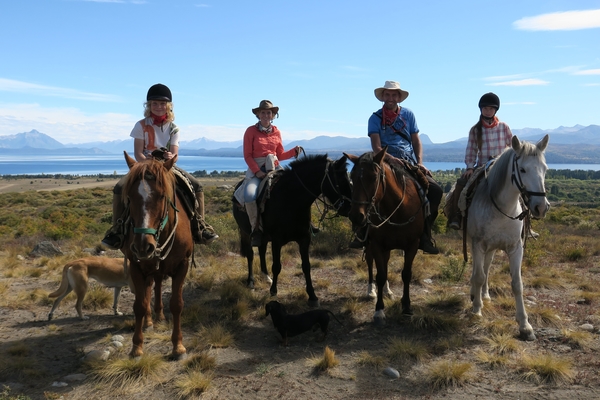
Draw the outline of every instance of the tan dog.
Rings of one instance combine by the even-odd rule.
[[[51,299],[57,297],[48,316],[48,320],[52,320],[54,311],[60,303],[71,291],[75,291],[77,298],[75,307],[80,319],[84,320],[90,318],[83,315],[82,310],[82,304],[88,288],[88,282],[91,277],[101,283],[109,287],[114,287],[114,300],[113,307],[115,315],[123,315],[118,310],[118,301],[122,286],[129,286],[133,294],[134,287],[129,275],[124,266],[124,259],[120,258],[94,257],[88,257],[72,261],[66,264],[63,268],[62,279],[59,289],[48,295]]]

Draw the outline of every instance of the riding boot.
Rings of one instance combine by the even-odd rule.
[[[425,223],[424,230],[420,239],[419,249],[423,250],[424,253],[429,254],[439,254],[439,249],[437,249],[433,240],[431,231],[434,221],[431,220],[431,215],[425,219]]]
[[[113,201],[112,206],[113,210],[112,219],[112,226],[107,231],[101,243],[106,247],[113,250],[121,249],[124,243],[124,222],[123,217],[124,209],[124,205],[122,201],[122,196],[119,194],[113,194]]]
[[[448,224],[449,228],[456,230],[461,230],[462,214],[458,205],[461,193],[464,188],[464,184],[460,178],[456,184],[452,195],[451,202],[451,206],[449,214]]]
[[[197,207],[195,215],[192,221],[192,232],[194,237],[194,241],[199,244],[208,244],[212,242],[219,237],[215,232],[213,228],[205,221],[204,217],[205,213],[204,196],[203,190],[199,192],[196,192]]]
[[[245,205],[247,215],[248,215],[252,230],[251,233],[251,247],[259,247],[262,243],[263,237],[260,224],[260,216],[258,210],[258,206],[255,200],[251,202],[246,202]]]

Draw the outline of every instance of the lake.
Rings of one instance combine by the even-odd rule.
[[[8,155],[0,156],[0,175],[14,175],[61,174],[84,175],[111,174],[115,173],[121,175],[127,173],[128,169],[123,156],[110,154],[112,155],[61,156],[12,156]],[[179,156],[177,165],[187,171],[192,172],[204,170],[209,173],[215,171],[245,171],[247,167],[242,157],[215,157],[193,156]],[[549,169],[586,170],[600,171],[600,164],[549,164]],[[424,166],[433,171],[444,170],[453,170],[457,168],[464,168],[464,163],[442,162],[426,162]],[[285,165],[290,161],[284,161],[281,165]]]

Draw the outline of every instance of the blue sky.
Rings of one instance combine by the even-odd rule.
[[[310,138],[320,135],[358,137],[366,135],[367,118],[381,106],[372,92],[387,80],[396,80],[411,94],[402,105],[414,111],[421,132],[438,144],[464,137],[478,117],[477,101],[482,94],[493,90],[502,101],[498,116],[514,129],[600,124],[600,1],[559,0],[455,1],[339,1],[317,0],[259,2],[236,0],[22,0],[3,3],[0,30],[0,136],[38,130],[66,144],[127,139],[134,123],[142,117],[147,88],[160,81],[172,89],[177,124],[181,127],[183,141],[202,137],[222,141],[240,140],[246,127],[257,121],[251,111],[264,98],[280,107],[280,118],[275,121],[285,141]]]

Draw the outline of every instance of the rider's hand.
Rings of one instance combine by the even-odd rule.
[[[255,173],[255,176],[261,179],[265,177],[266,175],[266,173],[261,170],[260,170]]]
[[[163,154],[163,158],[166,160],[168,160],[174,157],[174,154],[170,152],[164,152]]]
[[[468,168],[464,174],[463,175],[464,178],[469,179],[472,175],[474,171],[473,168]]]

